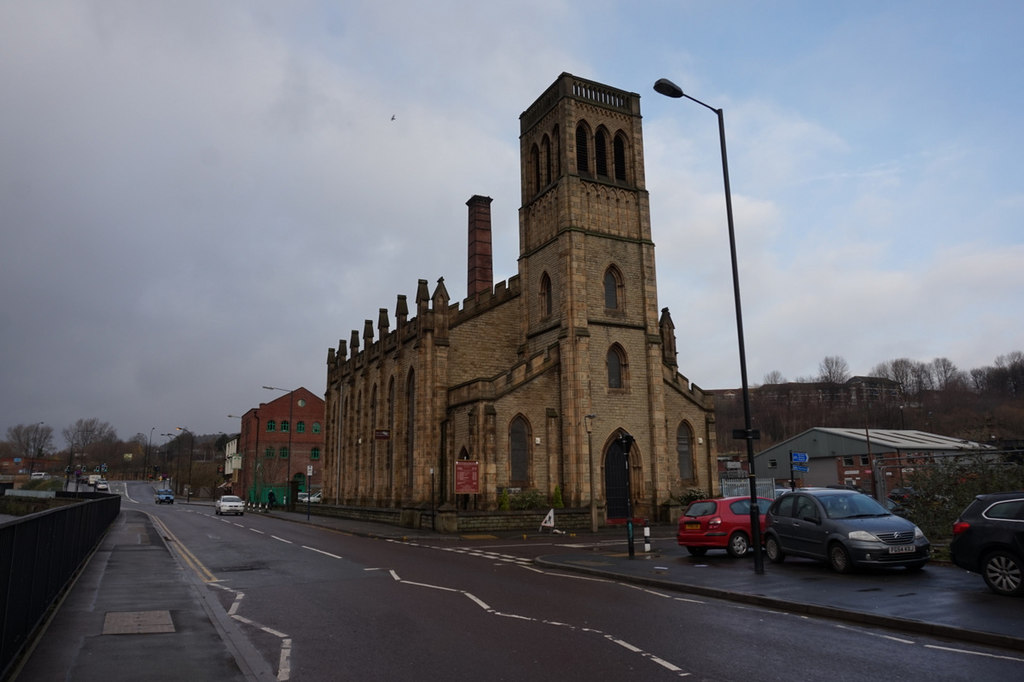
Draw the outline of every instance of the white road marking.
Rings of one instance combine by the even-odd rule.
[[[313,547],[302,545],[302,548],[328,556],[332,558],[338,559],[342,559],[342,557]]]

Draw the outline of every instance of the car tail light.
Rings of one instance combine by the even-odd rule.
[[[953,525],[953,535],[956,536],[961,534],[970,528],[970,524],[967,522],[957,520]]]
[[[716,528],[722,524],[722,518],[717,516],[710,519],[707,524],[709,528]]]

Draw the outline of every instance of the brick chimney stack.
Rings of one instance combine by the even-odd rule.
[[[475,195],[467,203],[468,208],[468,297],[473,297],[479,293],[490,293],[493,287],[492,248],[491,219],[490,206],[493,198]]]

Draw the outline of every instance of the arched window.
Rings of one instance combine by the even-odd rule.
[[[613,145],[614,167],[615,179],[618,181],[627,181],[626,147],[625,140],[623,135],[617,134],[614,139]]]
[[[296,424],[296,432],[299,433],[304,433],[305,431],[305,422],[300,420]]]
[[[595,138],[595,171],[598,177],[608,177],[607,153],[606,136],[604,129],[598,129]]]
[[[287,447],[281,447],[278,452],[280,460],[281,459],[287,459],[289,456],[289,451]]]
[[[314,422],[312,425],[312,433],[317,434],[321,433],[321,424],[318,422]]]
[[[311,449],[310,456],[311,460],[319,460],[321,452],[319,447],[314,447]]]
[[[288,420],[282,420],[280,424],[280,432],[288,432],[290,429],[290,424]]]
[[[394,495],[394,438],[389,438],[386,443],[387,490],[389,495]],[[388,429],[393,433],[395,428],[395,381],[393,377],[389,380],[388,386],[387,401],[386,409],[388,411],[386,416]]]
[[[607,269],[604,278],[604,294],[605,308],[608,310],[619,310],[621,305],[620,296],[620,290],[622,287],[622,276],[614,266]]]
[[[686,422],[682,422],[677,429],[676,447],[679,475],[682,480],[693,480],[694,476],[694,471],[692,451],[693,431]]]
[[[269,432],[274,432],[276,429],[276,422],[273,420],[268,420],[266,423],[266,431]]]
[[[271,446],[267,446],[264,453],[265,458],[273,458],[275,454],[275,449]]]
[[[622,389],[626,387],[627,371],[627,366],[625,354],[621,347],[617,343],[608,350],[606,364],[607,362],[608,387],[612,389]]]
[[[584,123],[579,123],[576,129],[576,149],[577,171],[581,173],[589,173],[589,164],[588,159],[589,155],[588,142],[588,132]]]
[[[540,298],[541,316],[544,318],[550,317],[552,310],[552,290],[550,278],[546,272],[542,274],[540,285]]]
[[[529,488],[529,440],[530,430],[527,421],[521,416],[517,416],[511,423],[509,433],[509,486],[515,487]]]

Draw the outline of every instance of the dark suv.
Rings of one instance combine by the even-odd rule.
[[[836,572],[847,573],[857,566],[900,567],[916,570],[924,566],[930,559],[930,543],[920,529],[908,520],[892,514],[874,499],[863,493],[838,489],[799,489],[776,499],[766,514],[765,551],[771,562],[782,562],[787,554],[826,561]]]
[[[951,559],[957,566],[982,575],[989,588],[997,594],[1011,596],[1024,596],[1024,491],[978,495],[961,513],[953,526],[953,538],[950,545]]]

